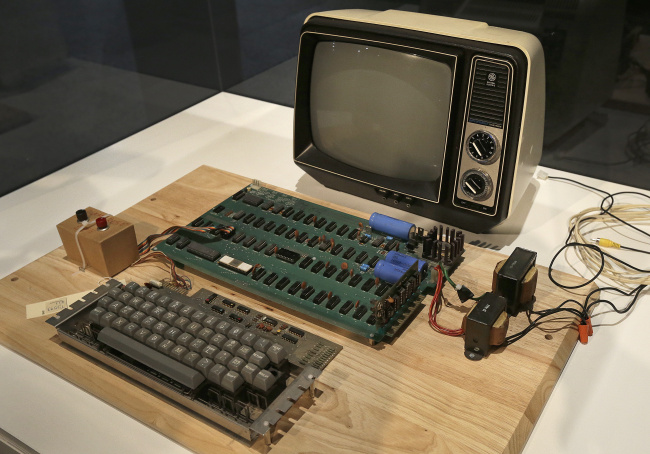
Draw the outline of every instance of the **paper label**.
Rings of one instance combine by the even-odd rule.
[[[26,318],[28,319],[45,316],[49,316],[69,307],[73,303],[89,293],[89,291],[87,291],[48,300],[27,305],[26,308]]]

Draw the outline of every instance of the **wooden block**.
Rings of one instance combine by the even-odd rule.
[[[92,268],[101,276],[114,276],[125,269],[138,259],[138,253],[134,225],[116,216],[110,216],[108,220],[108,229],[100,230],[94,225],[89,226],[79,232],[79,243],[88,267]],[[80,266],[82,265],[82,258],[75,239],[75,233],[82,226],[77,221],[76,216],[72,216],[56,226],[69,260]],[[88,220],[91,222],[107,214],[92,207],[87,207]]]

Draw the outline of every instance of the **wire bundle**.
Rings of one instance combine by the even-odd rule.
[[[174,261],[167,256],[161,252],[155,251],[148,254],[145,254],[131,265],[134,266],[155,260],[161,259],[169,262],[170,270],[170,276],[172,283],[178,287],[189,290],[191,287],[191,280],[186,276],[182,276],[177,273],[176,268]]]
[[[219,232],[226,234],[233,233],[234,227],[230,226],[221,226],[217,227],[213,226],[198,227],[184,226],[171,226],[160,233],[150,235],[144,240],[138,244],[138,253],[140,257],[132,266],[138,265],[153,260],[161,259],[168,261],[170,266],[170,277],[173,284],[178,287],[187,290],[191,289],[191,280],[186,276],[182,276],[177,273],[175,262],[163,253],[158,251],[150,252],[153,246],[155,241],[165,236],[174,234],[180,230],[202,233]]]
[[[149,252],[153,246],[153,242],[161,237],[173,234],[180,230],[185,230],[194,232],[205,233],[218,231],[226,234],[231,233],[235,228],[231,226],[223,226],[219,227],[211,226],[201,227],[179,226],[173,226],[166,229],[161,233],[149,235],[145,240],[138,244],[138,251],[140,256]]]
[[[599,304],[606,304],[616,313],[623,314],[631,310],[650,281],[650,270],[638,268],[603,250],[600,246],[618,248],[640,253],[650,253],[648,251],[622,246],[609,240],[598,238],[598,244],[589,243],[584,234],[594,223],[602,223],[607,227],[626,226],[650,238],[650,233],[639,228],[639,224],[650,224],[650,204],[615,204],[615,196],[628,194],[650,199],[647,195],[639,192],[627,191],[611,194],[607,192],[567,178],[557,177],[547,177],[550,179],[570,182],[605,195],[599,207],[588,208],[571,217],[569,224],[569,234],[564,244],[552,259],[548,269],[549,279],[558,287],[569,290],[583,288],[602,276],[622,287],[607,286],[598,288],[588,293],[582,303],[573,299],[566,300],[557,307],[540,311],[528,311],[530,324],[520,332],[506,337],[504,345],[509,345],[524,337],[528,333],[545,321],[557,321],[557,318],[544,320],[548,317],[562,313],[570,314],[579,328],[591,327],[591,311]],[[593,276],[582,284],[571,286],[562,284],[553,277],[553,265],[558,257],[569,248],[574,248],[578,256],[587,268],[593,272]],[[607,299],[590,300],[597,292],[610,291],[633,299],[621,310]],[[570,303],[578,307],[567,307]],[[537,316],[532,319],[532,314]]]
[[[450,284],[455,286],[451,280],[450,280],[446,271],[441,265],[437,265],[434,269],[438,272],[437,279],[436,288],[429,310],[429,324],[437,332],[450,336],[461,336],[465,333],[463,329],[451,329],[441,326],[437,321],[437,315],[440,311],[442,305],[441,296],[443,280],[443,275],[450,283]]]

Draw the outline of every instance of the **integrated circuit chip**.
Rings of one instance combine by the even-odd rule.
[[[252,206],[256,207],[263,203],[264,200],[262,198],[249,193],[247,193],[244,197],[242,201],[242,202]]]
[[[289,250],[285,248],[280,248],[276,253],[277,258],[288,263],[295,264],[300,259],[301,255],[294,251]]]

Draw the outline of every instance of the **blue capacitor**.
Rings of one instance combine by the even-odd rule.
[[[390,263],[385,260],[379,260],[375,266],[374,271],[375,276],[392,284],[396,283],[404,274],[408,270],[405,268],[403,268]]]
[[[376,230],[384,233],[388,235],[394,236],[408,241],[411,232],[415,230],[414,224],[399,220],[376,212],[371,215],[369,220],[369,224],[373,230]]]
[[[391,251],[386,254],[385,259],[388,262],[399,267],[406,269],[410,268],[414,262],[418,261],[418,271],[422,272],[427,270],[428,266],[427,262],[423,260],[419,260],[415,258],[399,252],[395,251]]]

